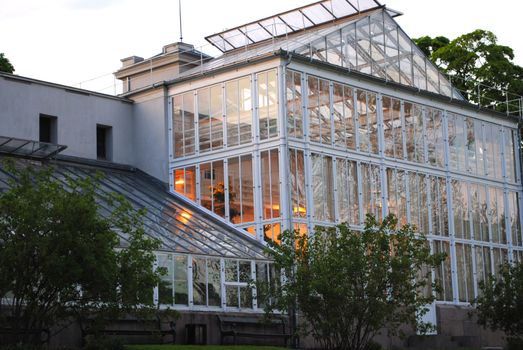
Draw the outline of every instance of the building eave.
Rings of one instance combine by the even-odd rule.
[[[92,96],[110,99],[119,101],[123,103],[128,103],[132,105],[133,101],[129,99],[122,96],[117,96],[106,94],[101,93],[89,90],[77,88],[65,85],[40,80],[3,72],[0,72],[0,76],[9,81],[15,81],[19,83],[26,84],[36,84],[44,86],[51,87],[63,90],[67,92],[74,93],[87,96]]]

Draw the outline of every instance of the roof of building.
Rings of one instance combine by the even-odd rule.
[[[218,219],[184,198],[168,192],[165,185],[154,178],[134,168],[105,162],[94,161],[62,156],[57,159],[43,162],[31,161],[21,158],[15,158],[17,167],[52,168],[54,179],[62,183],[66,187],[66,178],[91,178],[96,176],[100,186],[98,191],[101,216],[109,217],[114,208],[103,199],[109,194],[113,193],[124,196],[136,211],[145,207],[146,213],[143,219],[144,227],[147,234],[160,240],[162,244],[161,250],[177,253],[244,259],[267,260],[263,252],[264,246],[238,229]],[[13,176],[6,169],[5,165],[0,161],[0,192],[6,190]]]
[[[0,72],[0,77],[3,77],[6,81],[11,81],[29,85],[34,84],[55,88],[63,90],[66,92],[76,94],[87,96],[91,96],[104,98],[113,100],[117,100],[121,102],[132,104],[133,101],[125,97],[112,95],[74,87],[31,78],[26,77],[14,74],[4,73],[6,72]]]
[[[351,16],[376,8],[383,7],[377,0],[323,0],[315,3],[284,12],[208,36],[206,40],[221,51],[226,52],[278,37],[291,34],[316,27],[323,24]],[[392,15],[399,15],[400,13],[390,9]]]

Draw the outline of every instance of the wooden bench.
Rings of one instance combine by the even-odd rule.
[[[176,325],[174,321],[169,322],[169,329],[165,329],[157,322],[148,322],[140,320],[114,320],[112,324],[118,324],[118,328],[104,328],[95,332],[101,335],[112,336],[139,336],[160,337],[162,344],[164,343],[163,338],[167,336],[172,336],[172,344],[175,344],[176,340],[176,331],[175,327]],[[88,331],[87,334],[83,334],[84,343],[85,345],[85,339],[87,335],[92,334]]]
[[[237,345],[237,341],[239,337],[248,338],[280,338],[284,340],[284,345],[287,346],[287,342],[291,335],[292,334],[287,333],[285,322],[283,318],[272,318],[267,320],[261,317],[251,316],[227,316],[217,315],[221,338],[221,344],[223,345],[226,337],[233,337],[233,345]]]

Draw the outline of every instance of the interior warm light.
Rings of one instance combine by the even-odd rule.
[[[185,183],[184,179],[180,179],[175,181],[175,185],[184,185]]]
[[[293,207],[293,212],[296,213],[306,213],[306,208],[302,207]]]
[[[186,212],[182,212],[181,215],[183,218],[187,219],[191,219],[192,217],[192,215]]]
[[[276,204],[272,206],[272,209],[275,210],[279,210],[280,208],[281,207],[277,204]]]

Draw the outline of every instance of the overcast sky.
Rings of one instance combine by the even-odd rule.
[[[120,67],[120,59],[133,55],[147,58],[160,52],[164,44],[179,41],[178,0],[0,0],[0,52],[4,52],[15,67],[16,74],[63,84],[77,86],[82,81],[82,87],[114,93],[112,73]],[[490,0],[382,0],[384,4],[393,9],[401,11],[404,15],[396,19],[409,36],[416,37],[423,35],[443,35],[452,38],[479,28],[493,31],[498,37],[500,43],[512,47],[515,51],[517,65],[523,65],[523,45],[521,19],[523,12],[523,0],[494,1]],[[202,47],[203,51],[215,54],[203,38],[208,35],[252,21],[314,2],[309,0],[182,0],[184,41]]]

